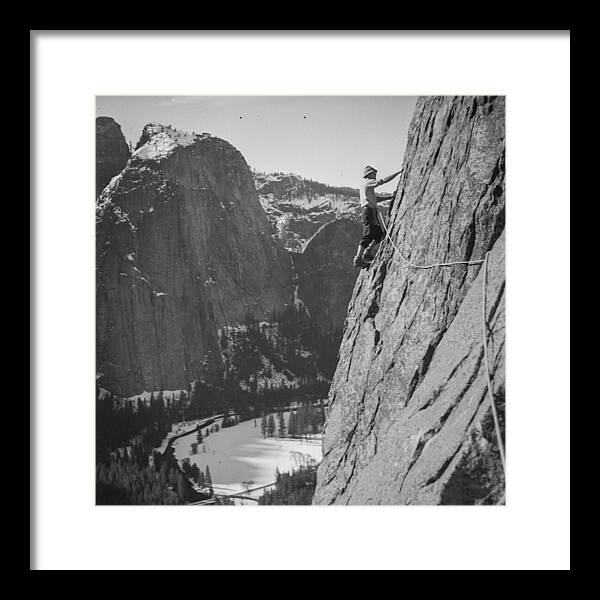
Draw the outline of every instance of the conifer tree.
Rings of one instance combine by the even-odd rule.
[[[261,430],[263,435],[263,439],[267,437],[267,429],[268,431],[267,419],[266,415],[263,411],[261,419]]]
[[[278,433],[280,438],[286,437],[285,436],[285,423],[283,411],[279,411],[278,414]]]
[[[210,469],[208,465],[207,464],[205,471],[205,486],[209,488],[211,493],[213,493],[213,489],[212,484],[213,486],[212,479]]]
[[[167,466],[166,461],[162,463],[160,470],[160,481],[161,485],[166,486],[168,482],[168,477]]]
[[[275,420],[272,414],[268,416],[267,427],[267,433],[269,437],[270,437],[274,436],[276,428],[275,424]]]
[[[177,494],[182,502],[185,498],[186,487],[185,484],[185,479],[183,475],[179,472],[177,474]]]
[[[177,472],[175,468],[171,467],[169,470],[168,477],[168,481],[170,486],[173,487],[175,486],[177,477],[176,476]]]
[[[297,432],[297,427],[296,423],[297,423],[295,411],[292,410],[289,417],[288,422],[288,434],[291,436],[296,436]]]

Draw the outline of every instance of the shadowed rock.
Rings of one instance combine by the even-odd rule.
[[[310,312],[311,317],[322,331],[341,331],[346,317],[348,305],[358,273],[357,269],[353,268],[352,261],[361,233],[361,226],[356,221],[349,219],[341,219],[323,226],[309,241],[301,254],[292,253],[294,264],[299,277],[299,295]]]
[[[349,303],[358,272],[353,266],[352,261],[361,232],[361,226],[354,220],[346,218],[327,224],[320,228],[309,241],[301,254],[291,253],[293,264],[298,277],[298,296],[308,310],[312,321],[317,327],[323,340],[320,350],[320,361],[328,377],[332,377],[337,360],[337,355]]]
[[[128,146],[122,132],[119,124],[109,117],[98,117],[96,120],[96,196],[100,193],[113,177],[119,173],[125,166],[130,154]]]

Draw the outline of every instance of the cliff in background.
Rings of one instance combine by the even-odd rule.
[[[309,240],[302,254],[293,253],[292,257],[299,280],[299,295],[307,308],[315,324],[323,331],[341,331],[346,317],[348,302],[351,297],[358,270],[353,268],[352,261],[362,231],[361,227],[355,220],[341,219],[325,225]]]
[[[354,289],[329,400],[329,408],[314,503],[321,504],[462,504],[502,502],[504,495],[504,478],[492,422],[490,400],[486,393],[481,324],[482,269],[480,265],[416,270],[401,260],[388,240],[384,242],[374,263],[359,276]],[[402,175],[390,215],[390,236],[405,255],[416,264],[480,259],[490,250],[486,296],[490,364],[495,397],[504,427],[504,99],[500,97],[425,97],[418,100],[409,133]]]
[[[309,240],[322,226],[340,219],[355,219],[358,223],[360,214],[358,190],[346,187],[335,187],[307,179],[295,174],[254,172],[254,178],[260,201],[272,224],[276,238],[280,240],[288,250],[298,253],[302,252]]]
[[[350,299],[359,270],[353,267],[352,261],[362,230],[360,225],[353,219],[343,218],[322,226],[307,243],[302,253],[290,253],[297,276],[297,296],[310,315],[310,319],[317,327],[324,341],[320,349],[320,361],[327,376],[332,377],[337,361],[337,355]]]
[[[273,239],[270,224],[259,202],[250,170],[241,154],[226,141],[207,135],[191,135],[157,124],[150,124],[145,128],[137,148],[126,166],[103,192],[97,204],[97,362],[100,385],[117,394],[127,396],[146,390],[187,389],[191,382],[222,370],[223,364],[219,342],[220,330],[253,319],[270,322],[273,313],[290,306],[292,291],[290,260],[281,243]]]
[[[109,182],[111,178],[118,174],[125,167],[130,155],[129,148],[123,135],[119,124],[109,117],[98,117],[96,120],[96,196],[100,193]]]

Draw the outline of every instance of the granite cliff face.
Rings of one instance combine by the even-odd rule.
[[[307,243],[302,253],[290,253],[296,278],[296,303],[300,302],[307,311],[310,319],[320,333],[319,358],[323,371],[330,380],[333,375],[337,361],[337,356],[349,303],[358,272],[351,263],[363,228],[353,219],[343,218],[322,226]]]
[[[218,340],[222,329],[244,322],[249,318],[268,321],[272,314],[290,305],[292,292],[290,260],[283,246],[272,237],[272,230],[258,199],[250,170],[241,154],[226,141],[207,135],[189,135],[155,123],[146,126],[137,147],[127,165],[102,193],[97,204],[97,367],[100,384],[114,393],[127,396],[146,390],[187,389],[191,381],[203,378],[224,368]]]
[[[481,313],[483,268],[479,265],[416,270],[405,263],[386,239],[374,263],[358,277],[349,306],[348,315],[330,395],[323,450],[314,502],[318,504],[449,504],[499,503],[504,500],[504,478],[487,395],[483,359]],[[486,293],[488,342],[493,389],[503,429],[504,417],[504,99],[500,97],[424,97],[417,102],[405,154],[403,171],[390,214],[390,236],[404,255],[417,264],[478,259],[490,252]]]
[[[341,334],[346,316],[348,305],[359,270],[352,267],[352,261],[361,233],[361,227],[355,220],[341,219],[327,224],[320,228],[308,242],[303,252],[291,254],[298,277],[299,286],[298,291],[299,296],[308,310],[313,321],[323,331]]]
[[[111,178],[118,174],[125,166],[129,158],[130,153],[129,148],[123,135],[119,124],[109,117],[98,117],[96,120],[96,196],[100,193],[109,182]]]

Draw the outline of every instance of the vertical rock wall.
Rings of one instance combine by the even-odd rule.
[[[339,360],[329,398],[329,410],[324,441],[324,460],[319,468],[315,504],[464,504],[501,502],[504,496],[504,478],[494,434],[483,366],[481,311],[482,268],[478,265],[417,270],[406,265],[385,240],[373,265],[358,277],[351,300]],[[490,250],[486,315],[494,393],[504,422],[504,99],[500,97],[424,97],[417,102],[405,154],[402,174],[390,216],[390,236],[407,257],[416,264],[480,259]]]
[[[242,155],[227,142],[207,135],[190,135],[153,123],[145,128],[139,144],[127,166],[102,193],[97,207],[97,362],[101,384],[117,394],[128,395],[150,390],[187,388],[192,381],[222,368],[217,331],[226,325],[243,322],[248,314],[263,321],[291,302],[291,270],[287,253],[281,244],[273,240],[271,228],[258,200],[251,173]]]
[[[111,117],[98,117],[96,120],[96,196],[100,193],[109,182],[111,178],[118,174],[125,167],[130,154],[129,149],[120,127]]]

